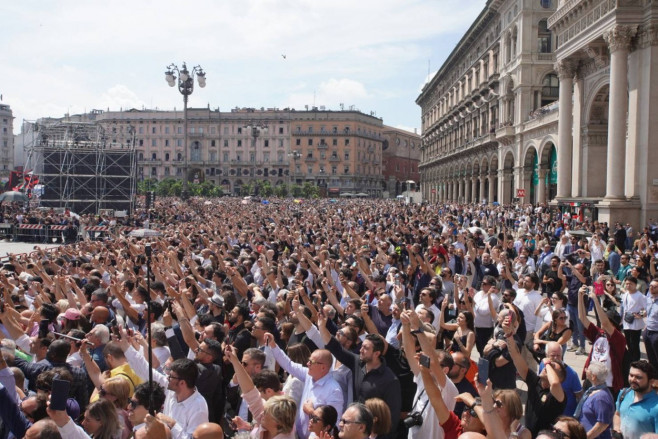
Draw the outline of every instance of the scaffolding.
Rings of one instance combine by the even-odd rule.
[[[98,214],[102,209],[123,210],[133,214],[136,195],[136,161],[134,132],[129,144],[121,148],[111,148],[102,126],[97,123],[58,121],[51,123],[32,123],[23,131],[28,133],[28,139],[24,140],[27,155],[25,169],[39,176],[39,181],[43,186],[42,195],[33,198],[40,207],[67,208],[79,214]]]

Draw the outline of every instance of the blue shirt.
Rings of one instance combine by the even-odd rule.
[[[635,393],[632,389],[626,393],[621,403],[618,401],[625,390],[624,388],[619,395],[616,406],[621,418],[621,429],[624,439],[638,439],[645,433],[658,433],[658,394],[652,391],[644,395],[642,400],[635,402]]]
[[[658,331],[658,297],[654,298],[652,296],[649,292],[647,295],[647,316],[645,322],[647,330],[654,331]]]
[[[593,428],[596,423],[608,424],[608,427],[596,438],[603,439],[611,439],[611,428],[615,411],[615,403],[610,391],[606,388],[592,393],[586,400],[583,406],[582,413],[579,420],[587,432]]]
[[[566,376],[564,381],[561,385],[566,396],[566,406],[563,414],[567,416],[573,416],[578,402],[576,398],[576,393],[582,392],[582,386],[577,372],[571,367],[565,364],[566,368]],[[543,362],[541,362],[539,368],[540,375],[545,366]]]

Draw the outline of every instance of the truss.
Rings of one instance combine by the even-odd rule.
[[[44,191],[38,202],[43,207],[68,208],[79,214],[98,214],[101,209],[125,210],[129,213],[133,212],[136,189],[136,158],[134,140],[127,147],[111,148],[106,140],[104,129],[97,123],[64,122],[59,121],[51,124],[34,124],[28,130],[32,136],[32,140],[27,139],[25,147],[27,153],[26,170],[32,170],[39,178],[39,182],[44,185]]]

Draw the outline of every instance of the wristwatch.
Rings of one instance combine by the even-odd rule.
[[[421,328],[417,328],[419,329],[413,330],[412,329],[411,334],[418,334],[423,332],[423,330]]]

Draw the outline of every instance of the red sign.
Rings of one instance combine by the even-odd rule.
[[[524,198],[525,196],[525,189],[521,188],[522,189],[517,189],[517,198]]]

